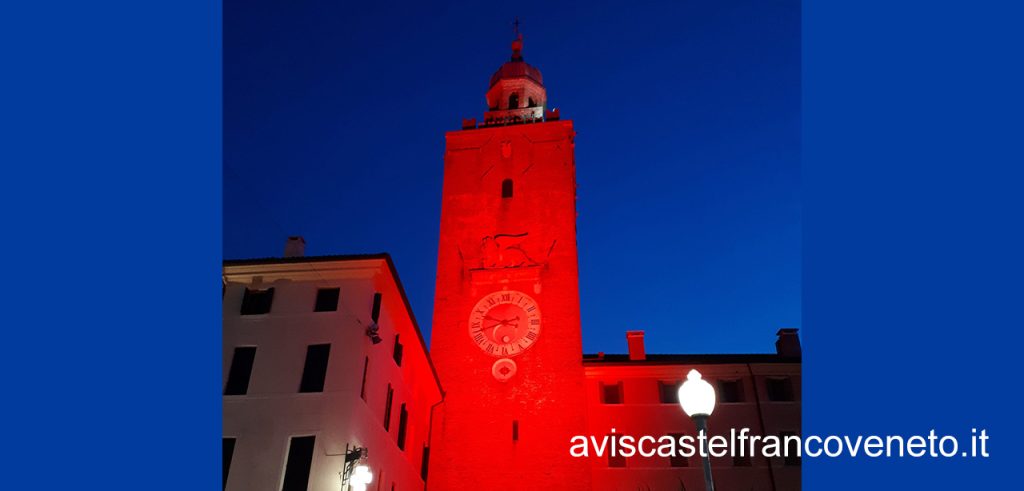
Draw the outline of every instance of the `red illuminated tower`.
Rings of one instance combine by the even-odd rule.
[[[586,431],[577,263],[575,192],[574,130],[571,121],[559,121],[557,111],[546,111],[547,98],[540,71],[522,60],[522,37],[512,44],[512,57],[492,76],[486,97],[489,108],[479,128],[473,119],[465,121],[462,130],[447,133],[438,265],[431,352],[447,396],[434,415],[428,483],[429,490],[589,490],[589,463],[569,456],[570,437]]]

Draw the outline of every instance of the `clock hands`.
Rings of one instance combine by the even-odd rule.
[[[506,325],[515,328],[517,328],[520,319],[518,315],[514,317],[509,319],[497,319],[489,316],[485,316],[484,319],[494,321],[495,325],[482,327],[477,330],[489,329],[494,327],[498,327]]]
[[[501,321],[493,326],[492,339],[498,340],[498,328],[504,325],[507,325],[513,328],[514,332],[517,329],[519,317],[517,316],[513,318]],[[501,340],[503,342],[507,342],[508,337],[506,335],[506,338]],[[513,320],[515,323],[513,324]]]
[[[468,319],[470,336],[475,344],[489,355],[496,356],[515,356],[535,344],[540,327],[540,313],[535,301],[527,295],[521,292],[503,290],[482,297],[473,308]]]
[[[513,328],[517,328],[519,320],[518,316],[517,316],[510,319],[502,320],[493,319],[497,322],[493,327],[497,327],[505,325]]]
[[[520,317],[517,315],[508,319],[498,319],[485,314],[484,319],[496,322],[491,326],[482,326],[476,331],[479,332],[485,329],[492,329],[491,338],[496,340],[498,339],[497,332],[499,328],[504,326],[511,327],[515,332],[518,328]]]

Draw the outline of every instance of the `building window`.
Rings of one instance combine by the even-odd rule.
[[[615,456],[611,450],[609,444],[608,457],[608,467],[615,468],[622,468],[626,467],[626,458],[619,453],[619,451],[615,451]],[[609,435],[610,437],[609,441],[614,440],[616,441],[616,446],[617,450],[621,450],[621,447],[618,446],[619,436],[612,434],[614,435]]]
[[[429,460],[430,448],[424,445],[421,460],[421,477],[423,481],[427,480],[429,465]]]
[[[515,109],[519,108],[519,97],[517,93],[514,93],[510,94],[509,99],[508,109]]]
[[[508,198],[513,198],[513,183],[512,179],[506,179],[502,181],[501,192],[501,196],[503,199]]]
[[[743,385],[741,380],[720,380],[718,383],[718,392],[721,403],[734,403],[743,402],[744,398]]]
[[[314,311],[317,312],[322,312],[337,311],[338,303],[340,295],[340,288],[329,288],[327,289],[318,289]]]
[[[601,402],[604,404],[623,404],[622,382],[618,382],[613,384],[601,383]]]
[[[331,344],[308,345],[308,347],[299,392],[305,393],[310,392],[323,392],[328,364]]]
[[[226,484],[228,477],[236,441],[235,438],[223,438],[222,455],[222,478],[223,482],[222,489],[226,489]]]
[[[768,401],[793,401],[794,399],[792,384],[790,378],[786,377],[770,377],[765,379]]]
[[[403,351],[403,346],[400,342],[399,335],[396,335],[395,338],[393,357],[395,363],[400,367],[402,363]]]
[[[785,450],[784,465],[789,466],[801,466],[801,451],[799,439],[795,432],[781,432],[779,436],[782,441]]]
[[[394,391],[391,385],[392,384],[388,384],[386,400],[385,406],[384,421],[384,427],[387,432],[390,428],[390,420],[392,405],[393,401]]]
[[[257,315],[266,314],[270,312],[274,294],[274,288],[269,288],[265,290],[256,290],[247,288],[244,294],[240,312],[241,315]]]
[[[659,402],[665,404],[679,404],[678,395],[678,389],[681,382],[675,381],[658,381],[659,393]]]
[[[514,441],[518,441],[519,439],[519,421],[517,420],[513,420],[512,423],[512,440]]]
[[[315,436],[291,437],[285,471],[285,475],[282,487],[282,491],[307,491],[315,441]]]
[[[685,435],[682,434],[670,434],[674,440],[675,451],[669,456],[670,467],[689,467],[689,461],[687,457],[680,455],[681,449],[678,445],[679,439]]]
[[[256,347],[235,347],[227,382],[224,391],[224,395],[242,395],[246,394],[250,380],[256,352]]]
[[[528,101],[528,107],[532,108],[537,106],[537,105],[533,98],[529,96]]]
[[[405,445],[407,424],[408,415],[406,407],[406,404],[403,403],[400,408],[399,426],[398,430],[397,443],[399,449],[404,450]]]
[[[736,455],[733,458],[733,467],[751,467],[752,465],[751,457],[747,455],[742,456]]]
[[[366,382],[368,370],[368,355],[364,361],[364,368],[362,376],[361,388],[360,397],[366,402]]]
[[[372,307],[371,314],[371,318],[374,323],[378,323],[381,308],[382,300],[382,294],[378,292],[374,294]]]

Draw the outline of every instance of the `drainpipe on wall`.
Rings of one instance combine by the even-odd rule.
[[[433,446],[432,436],[433,426],[434,411],[437,406],[445,402],[446,393],[442,390],[441,393],[441,399],[430,407],[430,410],[428,426],[428,449]],[[428,487],[429,477],[429,461],[428,464],[428,474],[426,479],[424,479],[424,491],[426,491]]]
[[[753,387],[756,406],[759,419],[760,429],[762,436],[766,436],[766,430],[758,388],[757,382],[750,363],[746,364],[749,374],[750,374]],[[771,459],[768,462],[768,469],[773,491],[777,491],[777,487]]]

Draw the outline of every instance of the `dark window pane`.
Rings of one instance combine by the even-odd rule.
[[[233,438],[223,438],[222,455],[222,478],[223,482],[222,489],[226,489],[226,484],[228,477],[234,450],[236,440]]]
[[[430,448],[424,445],[421,463],[421,477],[425,482],[428,476],[429,460]]]
[[[328,289],[319,289],[317,292],[315,307],[314,311],[319,312],[336,311],[337,309],[340,293],[340,288],[332,288]]]
[[[240,315],[253,315],[266,314],[270,312],[274,294],[274,288],[270,288],[265,290],[254,290],[246,288],[241,308]]]
[[[401,366],[403,354],[403,346],[400,342],[399,335],[396,335],[393,356],[393,358],[397,365]]]
[[[330,344],[308,345],[304,369],[300,385],[300,392],[323,392],[329,358],[330,348]]]
[[[671,382],[659,381],[659,402],[667,404],[678,404],[678,388],[680,383],[676,381]]]
[[[385,407],[384,422],[384,426],[385,430],[390,430],[390,421],[393,398],[394,392],[392,388],[391,384],[388,384],[386,400]]]
[[[780,435],[781,443],[785,449],[784,465],[789,466],[801,466],[800,446],[796,438],[792,438],[788,441],[786,441],[786,437],[792,437],[796,436],[796,432],[782,432]]]
[[[402,404],[400,408],[400,415],[397,442],[399,449],[404,450],[405,445],[407,422],[408,415],[407,413],[406,404]]]
[[[224,395],[246,395],[252,371],[256,352],[256,347],[235,347],[227,382],[224,391]]]
[[[622,389],[621,382],[614,384],[601,384],[602,398],[602,402],[605,404],[622,404]]]
[[[683,456],[678,455],[681,450],[678,444],[679,440],[684,434],[671,434],[676,443],[676,451],[670,457],[670,467],[689,467],[689,459]]]
[[[501,191],[502,198],[513,198],[513,181],[510,179],[505,179],[502,183],[502,193]]]
[[[718,394],[721,402],[743,402],[744,397],[742,381],[738,380],[720,380],[718,383]]]
[[[512,425],[512,440],[514,441],[518,441],[519,437],[519,424],[518,420],[513,420]]]
[[[292,437],[287,459],[284,481],[282,487],[282,491],[307,491],[315,440],[315,436],[306,436],[304,437]]]
[[[363,400],[366,401],[366,383],[368,368],[368,357],[366,357],[364,361],[364,367],[362,376],[361,391],[360,395]]]
[[[626,467],[626,458],[622,456],[616,452],[616,455],[612,455],[610,442],[613,438],[617,439],[619,437],[616,435],[610,435],[609,441],[609,445],[607,450],[608,460],[608,466],[615,468],[621,468]],[[621,450],[617,443],[617,447]]]
[[[382,293],[375,293],[374,295],[372,308],[371,313],[371,318],[374,323],[378,322],[381,308],[382,300]]]
[[[792,401],[794,400],[791,380],[787,377],[778,378],[776,377],[765,379],[768,399],[770,401]]]

